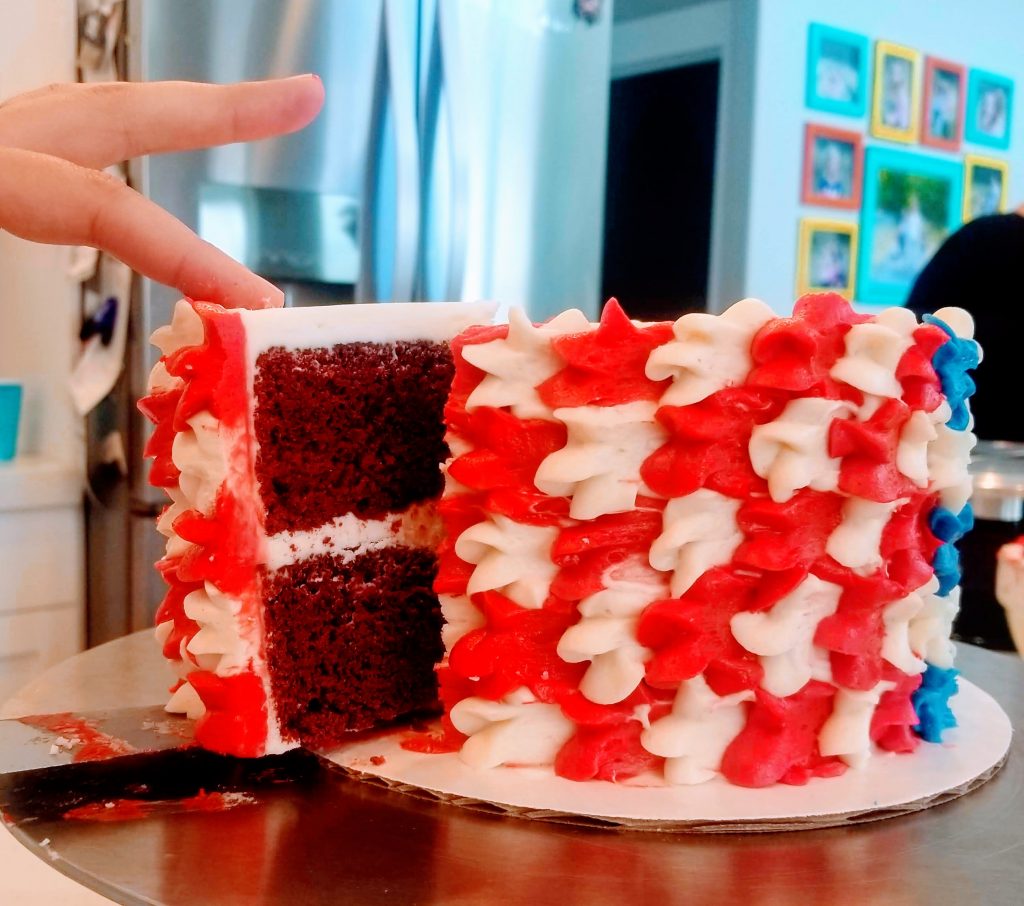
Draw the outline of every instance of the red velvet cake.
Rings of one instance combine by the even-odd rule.
[[[478,326],[488,312],[473,306],[359,306],[243,312],[183,303],[155,340],[164,354],[143,407],[155,423],[152,478],[173,501],[159,523],[169,547],[159,567],[170,584],[157,631],[181,678],[168,707],[198,716],[198,741],[220,751],[251,756],[293,745],[325,746],[347,732],[443,704],[443,735],[410,734],[407,747],[454,752],[472,769],[533,764],[570,779],[690,784],[720,776],[739,786],[763,786],[835,776],[881,752],[908,753],[955,723],[947,701],[957,688],[949,637],[959,598],[956,542],[970,525],[971,369],[980,358],[969,314],[949,308],[920,323],[904,308],[863,316],[837,295],[811,295],[799,300],[788,318],[749,298],[716,316],[697,312],[666,323],[633,323],[613,301],[596,325],[574,310],[536,326],[515,310],[508,325]]]
[[[434,666],[442,655],[440,610],[434,590],[439,523],[435,508],[443,483],[440,465],[448,455],[441,416],[454,372],[449,340],[463,328],[490,317],[488,306],[452,305],[335,306],[309,309],[230,311],[209,304],[180,302],[171,325],[156,332],[154,342],[163,353],[141,407],[156,426],[146,454],[153,457],[151,482],[166,489],[171,501],[158,526],[168,540],[166,557],[157,565],[170,587],[157,615],[157,636],[180,677],[167,708],[197,718],[196,738],[204,747],[252,757],[298,745],[322,747],[346,733],[438,706]]]

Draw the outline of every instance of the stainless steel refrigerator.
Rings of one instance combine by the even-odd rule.
[[[282,139],[135,161],[130,172],[134,185],[214,243],[283,287],[289,305],[347,301],[420,301],[493,299],[505,306],[522,305],[536,321],[571,306],[596,314],[599,305],[613,0],[133,0],[128,8],[125,50],[130,78],[229,81],[316,72],[325,82],[327,103],[318,119],[302,133]],[[163,552],[152,522],[165,501],[147,484],[142,452],[149,428],[133,408],[155,359],[147,336],[168,318],[176,293],[141,279],[133,292],[126,371],[111,397],[90,416],[90,466],[95,492],[88,511],[89,640],[92,645],[148,625],[164,590],[151,565]],[[111,466],[111,437],[124,440],[123,466]]]

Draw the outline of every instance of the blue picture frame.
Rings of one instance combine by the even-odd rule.
[[[871,65],[870,42],[866,36],[818,23],[810,23],[808,31],[805,102],[808,108],[851,117],[863,117],[867,110]]]
[[[1014,82],[1005,76],[972,67],[969,72],[964,136],[967,142],[1007,151],[1010,145],[1014,96]]]
[[[904,305],[917,276],[938,247],[962,223],[963,167],[962,161],[873,145],[866,152],[857,289],[857,301],[874,305]]]

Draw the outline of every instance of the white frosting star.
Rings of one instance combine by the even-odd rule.
[[[908,630],[910,649],[920,658],[938,667],[945,668],[953,667],[955,649],[950,637],[953,622],[959,610],[961,590],[959,586],[953,588],[947,596],[941,597],[933,593],[938,587],[937,581],[933,578],[922,594],[923,604],[921,608],[910,620]]]
[[[217,493],[227,474],[224,446],[220,430],[220,422],[207,410],[188,419],[188,428],[176,434],[172,444],[172,460],[181,473],[179,480],[179,487],[190,508],[207,515],[213,511]]]
[[[179,300],[175,306],[170,324],[157,329],[151,334],[150,342],[161,350],[162,356],[167,356],[184,347],[201,345],[205,340],[205,332],[201,318],[191,304],[184,300]]]
[[[574,309],[563,312],[545,324],[534,326],[520,308],[513,308],[510,312],[507,338],[463,347],[462,354],[465,360],[488,373],[470,395],[466,403],[467,411],[480,406],[509,407],[517,418],[549,418],[551,411],[540,399],[536,387],[560,370],[565,364],[551,346],[551,339],[566,334],[586,331],[592,328],[583,312]]]
[[[847,402],[808,397],[791,400],[776,421],[754,427],[749,444],[749,455],[754,471],[768,482],[770,495],[775,502],[786,502],[800,489],[807,487],[822,491],[833,491],[837,488],[840,460],[828,455],[828,438],[832,420],[850,413],[851,407]]]
[[[441,631],[446,653],[450,653],[455,644],[468,633],[485,625],[486,621],[485,617],[472,603],[468,596],[442,594],[438,596],[444,623]]]
[[[910,643],[909,624],[920,612],[924,605],[923,591],[926,586],[886,606],[883,611],[884,634],[881,651],[883,658],[903,673],[915,675],[924,672],[926,665],[924,661],[915,655]]]
[[[717,391],[743,382],[751,368],[750,348],[753,337],[761,327],[775,316],[771,309],[760,300],[749,298],[737,302],[719,315],[703,313],[689,313],[679,318],[673,326],[675,340],[655,348],[648,358],[645,375],[652,380],[659,381],[671,378],[672,383],[662,396],[659,404],[681,406],[699,402]]]
[[[867,393],[885,397],[901,398],[902,388],[894,373],[900,360],[913,343],[912,333],[919,326],[913,311],[896,307],[887,309],[868,322],[854,325],[845,336],[845,354],[835,363],[830,372],[832,378],[846,383]]]
[[[971,431],[959,431],[948,428],[945,424],[937,424],[935,439],[928,444],[927,453],[928,470],[931,477],[931,490],[939,492],[941,505],[957,515],[972,496],[973,489],[972,482],[968,469],[970,454],[978,439]]]
[[[554,416],[566,425],[568,433],[566,446],[546,457],[535,474],[534,483],[541,492],[555,496],[571,496],[570,516],[585,520],[611,513],[626,512],[634,507],[638,493],[653,493],[644,486],[639,474],[641,465],[665,440],[666,432],[654,419],[656,403],[640,401],[616,406],[582,406],[554,410]]]
[[[713,567],[729,562],[743,538],[735,519],[742,501],[705,489],[699,489],[691,494],[670,500],[663,513],[663,531],[650,547],[650,563],[655,569],[673,572],[670,587],[671,595],[676,598],[685,593],[704,572]]]
[[[876,502],[861,498],[852,497],[846,499],[843,505],[842,520],[829,537],[826,544],[826,552],[840,564],[852,569],[874,568],[882,564],[882,559],[879,548],[883,531],[893,512],[907,500],[902,499],[886,503]]]
[[[896,452],[896,464],[899,471],[921,488],[927,487],[929,481],[928,458],[929,445],[937,438],[937,431],[929,414],[921,410],[915,410],[902,428]]]
[[[190,593],[184,600],[184,613],[201,627],[187,644],[187,651],[195,657],[201,668],[214,671],[219,675],[228,675],[244,670],[251,660],[251,651],[246,639],[250,634],[242,622],[240,601],[222,593],[210,582],[206,582],[204,587]]]
[[[575,725],[563,716],[558,705],[537,702],[525,686],[498,702],[478,697],[462,699],[451,708],[450,719],[457,730],[469,737],[460,750],[459,758],[473,768],[492,768],[501,765],[552,765],[558,752],[575,732]]]
[[[491,590],[498,590],[523,608],[538,609],[543,606],[558,568],[551,560],[550,551],[559,531],[557,527],[525,525],[494,513],[489,519],[467,528],[455,542],[455,552],[460,559],[476,566],[469,580],[467,591],[470,595]]]
[[[852,767],[860,767],[870,758],[871,750],[870,727],[873,714],[883,693],[893,688],[895,684],[888,682],[880,682],[870,690],[862,691],[839,688],[835,695],[832,713],[823,725],[818,737],[819,749],[823,756],[837,756]]]
[[[699,675],[680,684],[671,713],[651,724],[641,735],[641,744],[649,753],[666,758],[665,778],[671,784],[697,784],[711,779],[718,771],[724,751],[746,724],[746,710],[742,703],[754,698],[753,692],[746,691],[723,697],[718,696],[708,686],[703,676]]]
[[[764,612],[741,612],[732,617],[730,625],[734,638],[748,651],[759,656],[764,670],[763,688],[773,695],[784,697],[799,691],[814,675],[814,634],[821,620],[835,613],[843,590],[839,586],[809,575],[792,591]]]

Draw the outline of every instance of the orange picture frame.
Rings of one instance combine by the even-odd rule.
[[[925,60],[922,96],[920,142],[924,145],[949,151],[958,151],[962,146],[967,88],[967,75],[965,66],[946,60],[928,55]],[[958,95],[951,129],[947,128],[949,111],[933,110],[937,100],[934,90],[937,73],[950,74],[956,76],[958,87]],[[944,131],[952,132],[949,136],[937,135],[933,128],[936,116],[942,117]]]
[[[863,179],[863,137],[860,133],[812,123],[807,123],[805,129],[801,200],[803,204],[850,210],[856,210],[860,208]],[[844,146],[849,149],[848,155],[843,152]]]

